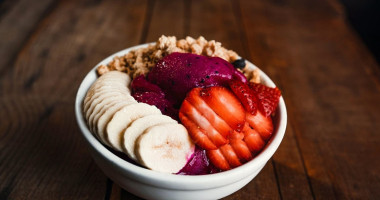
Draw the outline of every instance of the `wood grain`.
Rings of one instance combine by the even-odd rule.
[[[38,24],[35,32],[24,45],[8,75],[1,80],[2,91],[8,95],[0,97],[1,106],[5,108],[1,111],[0,172],[0,189],[1,199],[104,199],[106,192],[106,178],[92,160],[78,129],[74,119],[73,104],[77,88],[86,73],[98,62],[106,56],[127,46],[139,43],[139,37],[135,34],[142,31],[143,19],[139,18],[146,10],[146,1],[136,1],[128,2],[115,0],[102,2],[92,1],[60,1],[56,9]],[[125,12],[128,7],[134,7],[133,11]]]
[[[22,48],[24,44],[28,39],[28,38],[35,30],[37,22],[38,23],[48,14],[53,10],[56,5],[56,2],[52,0],[42,0],[37,3],[32,1],[24,0],[20,0],[18,1],[6,1],[2,2],[0,9],[0,38],[2,38],[0,41],[0,57],[3,59],[0,59],[0,77],[5,76],[8,71],[12,69],[9,65],[12,65],[18,53]]]
[[[379,110],[380,94],[377,82],[368,77],[368,69],[373,70],[375,64],[372,57],[364,56],[370,54],[359,43],[357,38],[345,23],[344,16],[339,6],[335,6],[334,1],[280,1],[253,2],[241,1],[241,7],[246,27],[254,27],[247,30],[249,46],[253,47],[252,52],[253,61],[259,64],[282,87],[289,112],[289,124],[291,129],[286,133],[294,132],[299,150],[302,156],[310,184],[311,192],[314,198],[321,199],[331,198],[344,199],[348,198],[363,199],[379,196],[378,191],[373,187],[379,178],[377,153],[380,149],[377,144],[380,136],[376,133],[379,128]],[[289,184],[289,180],[285,180],[281,169],[279,177],[279,183]],[[275,156],[275,161],[284,162],[284,153],[279,151],[283,156]],[[290,161],[284,167],[292,166]],[[308,190],[307,186],[302,191]],[[301,183],[297,186],[303,187]]]

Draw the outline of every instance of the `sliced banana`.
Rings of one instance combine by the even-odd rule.
[[[115,89],[111,89],[109,90],[105,90],[97,91],[96,94],[93,95],[91,99],[90,99],[84,103],[84,112],[86,112],[87,113],[90,108],[98,103],[99,99],[103,99],[103,97],[111,93],[116,93],[123,94],[127,96],[131,96],[129,91],[123,90]]]
[[[94,117],[98,114],[103,110],[108,107],[109,104],[115,104],[115,103],[124,101],[127,102],[132,102],[130,103],[136,102],[134,98],[132,96],[128,95],[110,95],[113,93],[105,93],[105,97],[100,102],[95,105],[93,110],[89,116],[88,118],[88,122],[90,129],[90,130],[94,130],[92,128],[94,124]]]
[[[136,103],[138,104],[133,104],[126,106],[120,110],[115,113],[112,118],[107,125],[105,135],[109,143],[115,150],[122,151],[123,135],[126,129],[132,121],[133,121],[144,116],[150,115],[161,114],[160,110],[154,106],[149,105],[144,103]]]
[[[84,108],[87,108],[86,105],[95,99],[99,94],[99,92],[114,91],[119,91],[131,93],[129,89],[125,86],[119,85],[113,85],[111,86],[102,86],[98,88],[94,88],[88,91],[87,95],[84,100],[84,105],[83,103]]]
[[[135,142],[136,140],[147,128],[160,124],[172,123],[177,124],[177,121],[168,116],[164,115],[149,115],[138,119],[132,122],[126,129],[124,133],[123,148],[124,152],[132,159],[136,161],[138,161],[134,152],[135,146]]]
[[[117,99],[116,99],[105,105],[95,114],[90,122],[90,125],[92,125],[92,130],[98,134],[97,131],[97,125],[100,118],[100,117],[104,115],[108,109],[110,109],[114,106],[121,103],[124,103],[124,105],[129,105],[138,102],[133,98],[127,99],[129,100],[124,99],[121,101]],[[90,121],[91,120],[91,115],[90,117]],[[116,112],[115,110],[114,112]]]
[[[194,145],[188,134],[186,128],[180,124],[176,124],[170,123],[168,124],[162,124],[151,127],[145,130],[144,132],[136,141],[135,153],[140,163],[141,164],[150,169],[161,172],[176,173],[183,168],[186,164],[188,160],[194,152]]]
[[[92,85],[89,89],[85,97],[84,102],[85,103],[89,101],[92,97],[92,96],[96,94],[99,89],[103,87],[106,88],[114,88],[118,86],[118,85],[122,86],[129,91],[128,86],[131,82],[131,78],[125,73],[120,72],[116,71],[111,71],[99,77]]]
[[[93,87],[95,87],[101,84],[103,84],[107,82],[108,81],[114,81],[128,85],[131,81],[131,79],[129,75],[123,72],[115,71],[111,71],[107,73],[100,76],[92,86]]]
[[[93,111],[96,106],[104,100],[108,98],[109,98],[113,97],[118,98],[122,100],[122,99],[126,99],[126,100],[130,98],[131,96],[131,95],[125,92],[115,91],[111,91],[113,92],[106,92],[100,93],[100,95],[92,101],[89,105],[87,110],[85,110],[87,119],[89,116]]]
[[[107,139],[105,134],[106,128],[107,125],[115,113],[120,110],[126,106],[131,105],[129,104],[138,103],[136,102],[121,102],[112,106],[105,111],[99,118],[96,124],[95,125],[95,129],[94,131],[103,143],[110,147],[112,147],[109,143]]]

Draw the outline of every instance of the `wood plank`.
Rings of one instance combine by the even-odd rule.
[[[37,3],[33,1],[23,0],[17,1],[6,1],[2,2],[0,9],[0,38],[2,38],[0,41],[0,57],[3,59],[0,59],[0,77],[5,75],[5,74],[10,68],[10,66],[21,49],[22,46],[29,36],[34,30],[37,23],[54,8],[56,4],[54,0],[42,0]]]
[[[197,0],[193,0],[190,8],[190,12],[189,16],[191,20],[189,23],[189,35],[196,38],[200,36],[204,36],[208,40],[215,40],[221,42],[226,48],[231,49],[235,51],[243,57],[247,57],[247,52],[249,51],[244,43],[244,37],[242,37],[243,31],[236,12],[236,6],[233,1],[224,0],[222,1],[209,0],[207,1]]]
[[[283,90],[289,113],[289,125],[299,146],[311,186],[311,191],[316,199],[327,199],[331,198],[342,199],[375,199],[380,195],[378,190],[380,174],[379,170],[380,162],[377,155],[380,150],[379,144],[380,137],[377,133],[380,127],[380,105],[379,78],[374,76],[377,72],[377,65],[366,48],[362,45],[357,37],[346,23],[344,14],[336,1],[306,1],[290,0],[288,1],[241,1],[242,13],[245,27],[253,27],[247,30],[249,45],[252,49],[253,61],[263,68],[280,86]],[[282,174],[293,168],[295,163],[284,161],[283,152],[279,151],[282,155],[275,156],[275,162],[281,163],[281,169],[277,170],[282,195],[292,197],[296,196],[283,190],[288,182],[288,177]],[[297,187],[304,186],[297,183]]]
[[[179,39],[185,37],[185,25],[187,21],[186,16],[186,9],[185,11],[186,3],[184,0],[175,1],[167,0],[159,0],[154,2],[154,8],[152,8],[152,13],[147,34],[146,42],[155,42],[162,35],[171,36],[175,36]]]
[[[106,177],[94,163],[91,158],[75,122],[73,104],[77,89],[85,74],[99,61],[114,52],[126,47],[138,44],[144,21],[139,17],[146,12],[146,1],[124,1],[120,0],[104,1],[60,1],[56,9],[37,25],[38,29],[23,47],[12,69],[0,81],[1,91],[0,102],[1,108],[0,139],[0,199],[105,199],[106,190]]]

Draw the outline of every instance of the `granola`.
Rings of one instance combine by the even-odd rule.
[[[116,70],[128,73],[132,77],[134,78],[142,74],[147,74],[154,67],[158,60],[159,60],[165,56],[174,52],[191,53],[213,57],[219,57],[231,63],[240,58],[236,52],[224,48],[221,43],[214,40],[207,41],[204,37],[201,36],[196,39],[188,36],[184,39],[177,40],[176,36],[166,36],[162,35],[157,41],[156,43],[148,45],[146,48],[142,48],[132,51],[131,51],[123,56],[116,56],[108,65],[102,65],[97,68],[97,72],[99,76],[110,71]],[[248,78],[248,80],[256,82],[259,78],[257,71],[252,71],[246,66],[242,71]]]

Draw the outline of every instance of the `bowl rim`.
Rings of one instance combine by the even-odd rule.
[[[243,177],[250,173],[253,173],[252,169],[256,169],[265,165],[275,152],[279,146],[284,136],[287,124],[287,113],[285,103],[283,97],[281,96],[277,110],[278,122],[278,126],[276,126],[273,135],[265,147],[255,158],[239,167],[226,171],[213,174],[201,175],[180,175],[163,173],[147,169],[130,163],[116,155],[106,148],[88,129],[82,111],[82,103],[85,95],[88,89],[97,77],[96,72],[96,68],[101,65],[109,63],[115,56],[121,56],[133,50],[146,47],[155,43],[146,43],[121,50],[107,57],[93,67],[90,72],[88,72],[78,88],[75,101],[75,112],[76,120],[84,138],[90,146],[107,160],[121,170],[123,174],[127,173],[134,176],[132,178],[150,185],[159,185],[166,188],[182,188],[185,190],[197,187],[202,189],[219,187],[226,184],[226,179],[231,183],[239,180]],[[251,62],[247,61],[247,63],[250,67],[259,69],[261,78],[265,84],[271,87],[275,87],[274,83],[267,75]]]

